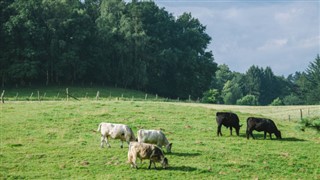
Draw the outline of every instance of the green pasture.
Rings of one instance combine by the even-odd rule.
[[[0,104],[0,131],[1,135],[0,156],[0,179],[280,179],[320,179],[320,134],[310,128],[300,132],[296,121],[289,121],[285,118],[278,118],[274,119],[283,136],[283,140],[263,140],[263,133],[255,132],[256,140],[246,140],[245,135],[245,119],[249,116],[263,116],[263,113],[250,112],[239,109],[220,108],[224,106],[199,107],[184,103],[170,103],[145,101],[83,100],[79,101],[74,100],[66,101],[8,101],[4,104]],[[121,149],[119,140],[110,140],[111,148],[100,148],[100,135],[96,130],[100,122],[110,122],[128,124],[136,133],[139,128],[152,129],[161,129],[173,144],[172,153],[165,156],[169,159],[170,168],[163,170],[158,163],[158,170],[148,170],[148,161],[138,162],[139,170],[132,169],[127,162],[127,144]],[[217,137],[216,130],[215,113],[218,111],[233,111],[239,115],[241,122],[244,126],[240,130],[240,137],[230,135],[228,129],[222,128],[223,137]],[[279,112],[285,107],[278,107]]]

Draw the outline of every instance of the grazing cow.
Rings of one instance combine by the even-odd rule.
[[[168,153],[171,153],[172,143],[169,143],[169,142],[163,132],[159,130],[148,130],[140,129],[137,134],[138,138],[138,142],[148,143],[152,144],[156,144],[158,147],[162,148],[162,146],[165,146]]]
[[[281,133],[277,128],[275,124],[272,120],[268,119],[262,118],[249,117],[247,120],[247,126],[246,135],[248,140],[250,134],[254,140],[254,137],[252,133],[253,130],[255,130],[259,132],[264,131],[264,139],[266,139],[266,133],[269,133],[270,137],[271,140],[272,138],[272,133],[274,133],[276,135],[277,139],[281,139]]]
[[[155,162],[159,162],[161,163],[163,168],[169,167],[168,166],[168,160],[164,155],[161,149],[155,145],[146,143],[136,142],[130,142],[128,153],[128,163],[132,164],[131,165],[131,167],[138,168],[136,163],[136,159],[138,158],[142,161],[144,159],[149,159],[150,161],[150,163],[148,169],[150,169],[152,163],[154,164],[154,168],[156,169],[156,165]]]
[[[217,112],[216,115],[216,120],[218,127],[217,129],[217,133],[218,137],[220,134],[222,137],[221,129],[222,125],[223,125],[228,128],[230,127],[230,135],[232,135],[232,127],[235,128],[237,136],[239,136],[239,132],[240,128],[242,125],[239,124],[239,120],[238,116],[234,113],[228,112]]]
[[[123,148],[123,141],[125,141],[129,144],[130,141],[136,141],[136,139],[133,132],[129,126],[123,124],[119,124],[105,123],[103,122],[99,124],[97,132],[101,130],[101,147],[103,148],[104,141],[108,146],[109,148],[111,147],[108,141],[109,136],[110,137],[114,139],[120,139],[121,141],[121,146],[119,147]]]

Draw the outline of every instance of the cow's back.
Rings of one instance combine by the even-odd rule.
[[[229,112],[217,112],[216,115],[216,120],[218,125],[221,124],[222,124],[227,127],[231,127],[230,126],[234,127],[238,127],[239,125],[239,119],[237,115],[233,113]]]
[[[138,132],[138,142],[142,142],[147,143],[156,144],[160,141],[163,141],[164,135],[161,131],[152,130],[148,130],[140,129]]]

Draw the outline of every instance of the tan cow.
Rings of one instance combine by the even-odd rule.
[[[138,168],[136,163],[136,159],[138,158],[142,161],[144,159],[149,159],[150,161],[150,163],[148,169],[150,169],[152,163],[154,164],[154,168],[156,169],[156,165],[155,162],[159,162],[161,163],[163,168],[169,167],[168,166],[168,160],[164,155],[161,149],[155,145],[146,143],[136,142],[130,142],[129,146],[128,155],[128,163],[132,164],[131,165],[131,167]]]

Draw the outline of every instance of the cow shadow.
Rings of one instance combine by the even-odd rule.
[[[174,152],[170,153],[170,155],[181,156],[192,157],[202,155],[199,153],[185,153]]]
[[[281,141],[285,141],[294,142],[301,141],[299,142],[306,141],[305,139],[301,139],[293,137],[290,137],[286,138],[282,138]]]
[[[183,171],[187,172],[196,171],[197,169],[198,168],[187,166],[172,166],[174,167],[170,167],[166,168],[169,170],[178,171]]]

